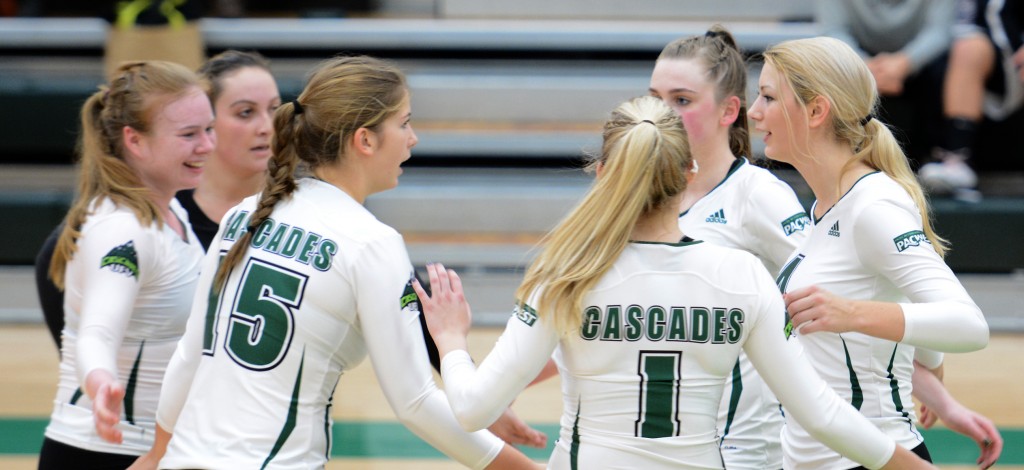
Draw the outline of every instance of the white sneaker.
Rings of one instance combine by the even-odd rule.
[[[957,190],[974,188],[977,184],[977,175],[966,163],[962,157],[951,153],[946,153],[945,158],[938,162],[927,163],[918,170],[918,175],[921,183],[934,193],[947,194]]]

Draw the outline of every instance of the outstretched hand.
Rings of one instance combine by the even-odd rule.
[[[119,428],[121,408],[125,393],[125,388],[115,380],[101,385],[97,390],[93,403],[93,410],[95,426],[98,435],[106,441],[119,444],[123,441],[122,433]]]
[[[523,445],[536,448],[545,448],[547,444],[547,435],[539,431],[532,428],[515,414],[510,407],[506,409],[504,413],[487,429],[510,445]]]
[[[465,298],[461,280],[455,270],[449,270],[439,263],[431,263],[426,266],[432,293],[428,295],[417,280],[413,279],[413,287],[420,301],[428,329],[436,344],[442,359],[450,351],[459,349],[467,350],[466,340],[471,324],[472,317],[470,308]]]

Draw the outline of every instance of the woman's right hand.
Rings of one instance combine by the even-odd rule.
[[[441,359],[449,352],[458,349],[467,350],[466,338],[468,334],[472,318],[470,308],[465,298],[461,280],[455,270],[448,270],[439,263],[430,263],[427,267],[432,294],[427,294],[417,280],[413,279],[413,286],[420,301],[428,328],[437,346]]]
[[[120,444],[123,439],[122,433],[119,427],[122,403],[125,395],[125,387],[109,372],[102,369],[95,369],[86,376],[85,385],[93,402],[92,406],[95,426],[98,435],[104,440],[111,443]]]

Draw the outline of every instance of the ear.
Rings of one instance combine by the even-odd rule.
[[[604,163],[603,161],[599,161],[596,166],[595,171],[595,177],[599,179],[602,175],[604,171]]]
[[[818,95],[809,102],[807,107],[808,123],[809,127],[814,128],[820,127],[826,123],[830,114],[831,108],[831,104],[825,97]]]
[[[741,103],[740,98],[734,95],[725,99],[722,104],[723,114],[720,119],[720,125],[727,127],[732,125],[738,118],[741,107]]]
[[[124,147],[128,153],[137,156],[141,156],[143,152],[143,145],[144,135],[137,130],[129,126],[124,126],[122,129],[122,138]]]
[[[355,131],[352,137],[352,148],[362,155],[370,155],[374,153],[378,146],[378,136],[372,131],[364,127],[361,127]]]

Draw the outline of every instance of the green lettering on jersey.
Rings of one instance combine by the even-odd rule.
[[[626,321],[625,330],[625,339],[628,341],[636,341],[642,338],[644,334],[643,322],[644,312],[643,308],[635,304],[627,307],[625,321]]]
[[[662,340],[665,336],[666,332],[666,312],[664,308],[659,306],[653,306],[648,309],[647,314],[646,336],[649,340],[656,341]]]
[[[296,260],[304,264],[309,264],[311,257],[317,246],[321,238],[318,234],[313,233],[309,233],[304,242],[300,250]]]
[[[275,224],[274,220],[271,218],[266,218],[257,228],[252,237],[251,243],[250,243],[253,248],[261,248],[266,243],[268,235],[273,228]]]
[[[116,273],[126,274],[131,277],[138,279],[139,271],[137,256],[133,241],[129,240],[127,243],[117,246],[100,259],[100,269],[107,268]]]
[[[245,232],[245,224],[248,220],[248,211],[236,211],[228,218],[227,228],[224,233],[222,239],[230,241],[236,240],[241,234]]]
[[[686,324],[686,309],[683,307],[672,307],[670,310],[669,329],[667,339],[669,341],[687,341]]]
[[[601,340],[613,340],[618,341],[622,339],[621,334],[621,317],[622,313],[621,306],[616,305],[608,307],[604,328],[602,335]]]
[[[586,340],[593,340],[597,339],[602,321],[601,319],[602,315],[601,308],[594,306],[590,306],[585,309],[583,321],[581,327],[581,337]]]
[[[690,329],[690,341],[703,343],[708,341],[710,337],[710,317],[711,313],[707,308],[699,307],[692,307],[690,310],[691,314]]]
[[[737,343],[740,339],[742,335],[742,325],[745,320],[745,313],[740,309],[733,308],[729,313],[729,331],[727,339],[728,343],[733,344]]]
[[[331,267],[333,260],[333,256],[338,252],[338,246],[336,242],[330,239],[325,239],[318,245],[318,254],[313,261],[313,267],[320,271],[326,271]]]
[[[279,224],[276,228],[268,243],[264,247],[263,249],[268,252],[278,254],[280,253],[281,246],[287,232],[290,227],[288,224]]]
[[[301,241],[305,235],[305,230],[297,226],[292,228],[288,235],[280,252],[281,255],[288,258],[291,258],[295,256]]]
[[[726,316],[727,310],[723,308],[713,308],[712,331],[712,344],[725,344],[726,334]]]

